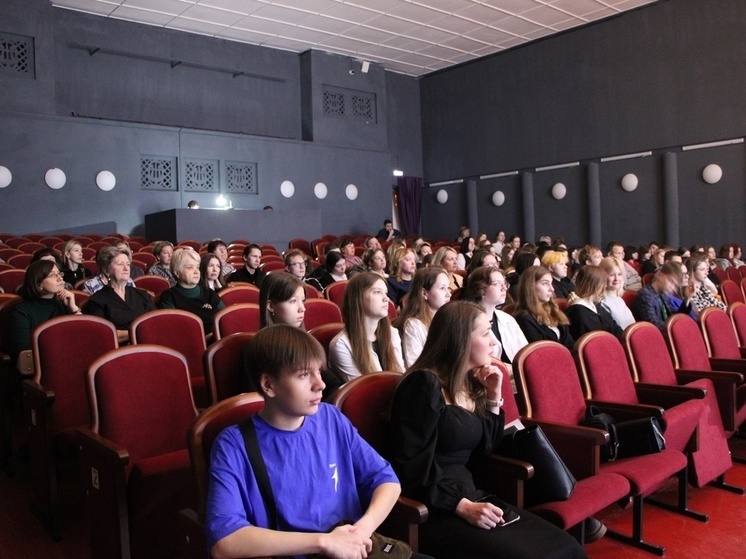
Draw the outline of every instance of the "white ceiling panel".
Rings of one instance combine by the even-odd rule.
[[[300,53],[311,48],[350,55],[379,63],[387,69],[416,76],[464,62],[592,21],[596,21],[658,0],[49,0],[53,5],[94,14],[282,49]]]

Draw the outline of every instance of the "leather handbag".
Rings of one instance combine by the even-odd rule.
[[[602,450],[601,460],[610,461],[618,459],[660,452],[665,449],[665,440],[663,436],[661,425],[656,417],[647,417],[621,422],[616,422],[613,417],[600,411],[596,405],[589,405],[586,414],[586,418],[581,424],[585,426],[603,429],[609,433],[610,442]]]
[[[525,506],[529,507],[547,502],[567,500],[571,495],[576,484],[576,480],[547,438],[540,426],[532,425],[526,428],[516,431],[511,435],[506,436],[500,446],[498,453],[531,463],[534,468],[534,476],[525,482],[524,498]]]
[[[617,438],[619,442],[617,457],[618,459],[660,452],[665,449],[665,441],[660,424],[657,418],[653,417],[647,417],[638,419],[616,423]]]

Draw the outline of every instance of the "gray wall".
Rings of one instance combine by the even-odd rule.
[[[522,206],[509,195],[503,208],[479,207],[479,229],[492,233],[519,225],[521,235],[565,235],[570,242],[621,240],[631,244],[656,239],[666,241],[722,243],[746,240],[746,225],[741,217],[746,207],[744,145],[677,154],[679,210],[677,235],[664,239],[667,207],[663,189],[661,157],[668,151],[680,152],[680,146],[743,136],[746,111],[746,50],[743,43],[746,3],[727,0],[670,0],[649,5],[610,19],[474,62],[429,75],[421,79],[425,178],[428,183],[463,178],[579,161],[578,176],[565,177],[567,170],[544,171],[534,176],[535,231],[528,230]],[[423,223],[432,219],[447,236],[470,218],[459,203],[439,207],[432,195],[423,198]],[[652,150],[653,157],[600,164],[601,209],[587,207],[586,165],[603,157]],[[724,179],[717,185],[707,187],[701,179],[701,170],[707,163],[723,161]],[[637,173],[641,184],[633,194],[622,191],[618,181],[627,171]],[[567,178],[568,196],[558,203],[548,194],[552,183]],[[588,225],[600,210],[602,234],[592,239]],[[479,189],[486,189],[497,190],[480,180]]]
[[[65,230],[111,232],[142,233],[145,214],[184,206],[194,198],[204,207],[214,207],[217,190],[207,193],[184,191],[182,171],[177,192],[140,189],[140,158],[144,154],[219,161],[219,190],[225,191],[225,161],[256,162],[258,194],[229,193],[235,208],[260,209],[268,204],[278,209],[319,211],[323,230],[334,234],[375,232],[391,211],[392,170],[396,161],[414,176],[422,176],[419,83],[416,79],[386,72],[374,63],[369,74],[348,74],[355,62],[342,56],[311,52],[301,55],[52,8],[48,0],[0,0],[0,32],[32,37],[35,42],[35,75],[24,79],[0,71],[0,164],[12,170],[13,183],[0,191],[0,230],[18,234]],[[375,97],[377,121],[367,123],[323,113],[323,86],[359,91]],[[68,175],[65,187],[54,192],[44,184],[44,173],[57,166]],[[104,168],[116,174],[117,186],[108,193],[95,186],[95,175]],[[279,194],[283,180],[293,181],[296,195],[288,199]],[[315,183],[324,181],[330,194],[321,201],[313,195]],[[262,243],[261,231],[247,223],[246,237]],[[359,194],[355,202],[345,198],[346,185],[356,184]],[[92,55],[80,46],[102,49]],[[228,70],[252,74],[234,77]],[[308,137],[304,127],[309,122],[313,133]],[[301,64],[307,57],[313,64]]]

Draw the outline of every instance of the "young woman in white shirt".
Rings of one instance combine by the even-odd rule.
[[[401,313],[393,323],[401,334],[404,362],[407,367],[411,366],[419,356],[426,341],[430,324],[437,310],[451,299],[448,276],[443,268],[435,266],[422,268],[415,273],[410,291],[406,298]]]

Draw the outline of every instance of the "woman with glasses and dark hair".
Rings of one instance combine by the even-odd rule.
[[[23,372],[30,372],[32,340],[33,330],[45,321],[58,316],[82,312],[75,302],[74,294],[66,290],[63,276],[55,261],[43,259],[30,264],[26,271],[23,283],[19,292],[23,300],[14,308],[9,321],[7,347],[13,363]]]

